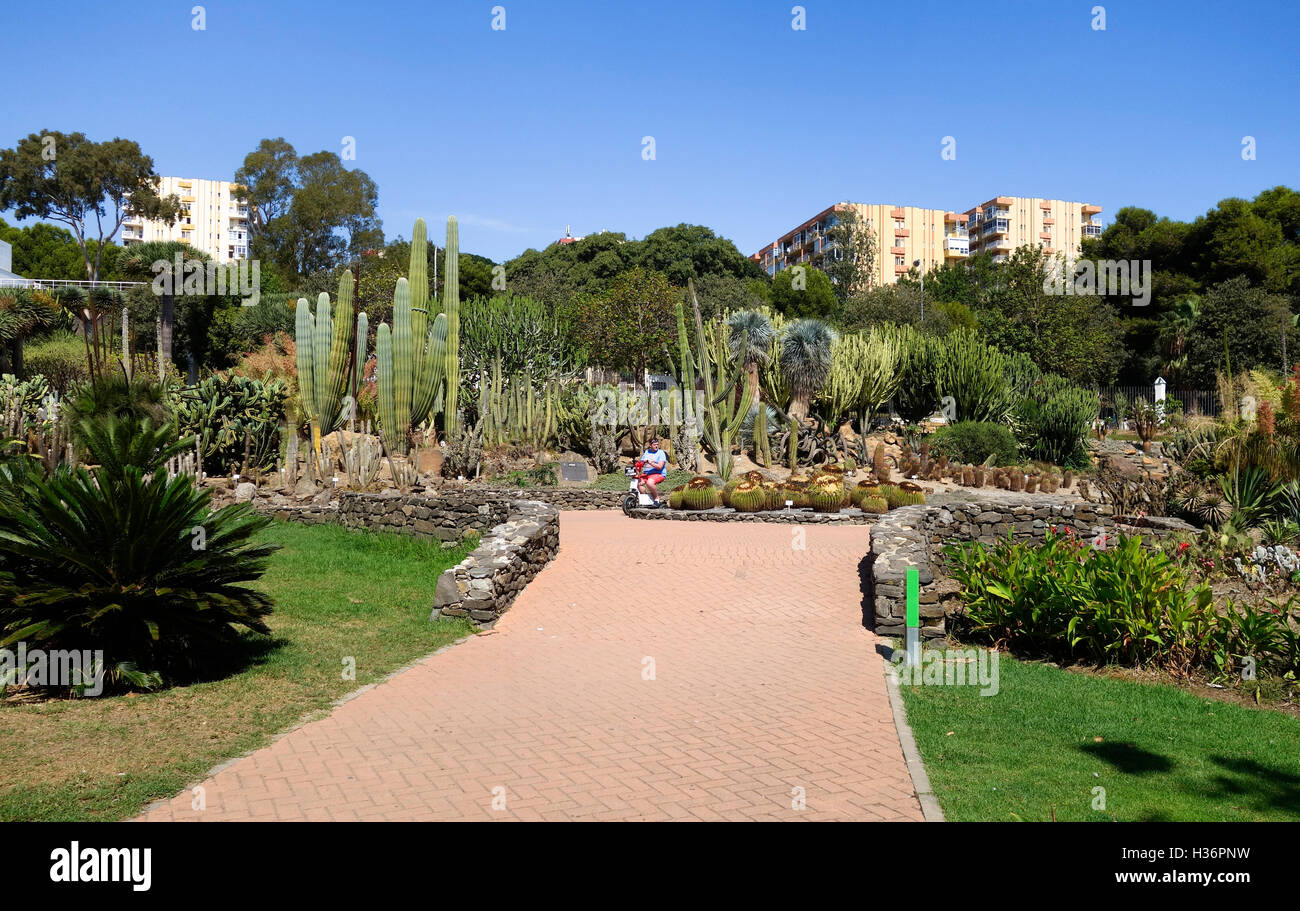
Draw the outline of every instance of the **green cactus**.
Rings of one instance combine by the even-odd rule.
[[[730,501],[731,495],[737,487],[744,479],[732,479],[723,486],[720,492],[720,498],[721,504],[725,507],[733,506]]]
[[[755,391],[748,382],[741,382],[741,395],[735,396],[736,385],[744,378],[743,364],[732,362],[728,340],[723,332],[715,332],[714,344],[707,344],[698,300],[695,294],[692,281],[688,280],[696,328],[700,375],[703,381],[704,435],[712,451],[718,474],[724,481],[729,480],[733,465],[732,444],[736,434],[754,402]],[[742,339],[741,350],[747,346]]]
[[[444,428],[449,438],[455,437],[459,430],[458,399],[460,384],[459,348],[460,308],[458,273],[458,225],[455,216],[450,216],[447,220],[445,252],[444,305],[447,327],[445,360],[445,389]]]
[[[765,482],[761,485],[765,494],[765,509],[770,510],[778,510],[784,508],[784,503],[786,498],[784,492],[780,489],[780,485],[774,482]]]
[[[756,512],[766,508],[767,497],[766,493],[761,486],[751,481],[746,480],[739,483],[732,491],[730,497],[730,506],[738,512],[747,513]]]
[[[706,487],[687,487],[683,490],[682,501],[682,508],[689,510],[705,510],[715,508],[721,504],[720,494],[717,488],[711,484]]]
[[[861,500],[859,507],[864,513],[879,514],[884,514],[891,507],[885,498],[878,496],[868,496]]]
[[[448,315],[439,313],[430,323],[427,266],[427,236],[424,220],[416,219],[407,276],[399,278],[394,292],[393,325],[381,324],[376,334],[377,355],[381,339],[386,339],[386,355],[381,355],[377,377],[381,430],[388,451],[406,455],[410,448],[410,432],[436,416],[443,407],[449,338]],[[448,288],[458,287],[454,271],[448,278]],[[458,326],[459,307],[456,293],[456,317]]]
[[[297,303],[295,323],[299,393],[303,412],[311,423],[313,448],[319,460],[321,453],[321,437],[339,428],[347,417],[344,398],[351,374],[349,369],[353,336],[357,324],[353,304],[353,278],[351,272],[345,270],[339,279],[338,294],[331,311],[329,295],[323,292],[319,295],[314,318],[307,299],[301,297]]]
[[[682,509],[682,503],[685,487],[680,485],[670,491],[668,500],[670,509]]]
[[[815,512],[824,513],[837,513],[841,510],[844,493],[842,486],[829,484],[819,485],[808,486],[806,493],[809,504]]]

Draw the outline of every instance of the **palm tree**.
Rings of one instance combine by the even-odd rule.
[[[791,391],[791,400],[788,412],[791,418],[801,423],[807,417],[813,396],[826,384],[831,366],[831,348],[837,334],[824,322],[814,319],[800,319],[786,327],[779,344],[778,364],[782,374]]]
[[[1181,375],[1187,366],[1186,344],[1200,311],[1200,299],[1197,295],[1191,294],[1181,299],[1162,317],[1158,332],[1158,337],[1165,360],[1163,369],[1170,377]]]

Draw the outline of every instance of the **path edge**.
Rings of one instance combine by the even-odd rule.
[[[945,822],[945,817],[934,793],[907,717],[895,664],[890,659],[898,650],[886,645],[890,654],[884,656],[883,669],[891,708],[900,744],[913,787],[926,822]]]

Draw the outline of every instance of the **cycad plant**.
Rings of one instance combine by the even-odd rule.
[[[253,543],[253,536],[270,523],[244,503],[210,512],[210,492],[196,487],[186,474],[169,479],[165,471],[142,472],[131,449],[152,445],[135,435],[113,435],[114,456],[101,449],[96,455],[103,464],[94,470],[62,468],[47,480],[34,471],[5,471],[0,483],[0,649],[22,641],[30,648],[102,650],[106,667],[120,669],[119,678],[135,679],[134,668],[175,681],[194,679],[236,660],[242,629],[269,634],[264,618],[272,609],[271,597],[244,585],[260,577],[275,546]]]

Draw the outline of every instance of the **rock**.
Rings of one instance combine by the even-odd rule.
[[[318,491],[318,487],[314,482],[307,478],[303,477],[298,482],[293,491],[294,496],[300,499],[314,497]]]
[[[421,475],[429,475],[435,477],[440,477],[444,458],[443,450],[437,446],[426,446],[419,450],[417,471]]]
[[[251,482],[241,482],[235,489],[235,498],[237,502],[247,502],[253,500],[257,495],[257,488],[255,484]]]
[[[326,489],[312,497],[312,503],[318,505],[325,505],[330,501],[332,490]]]

